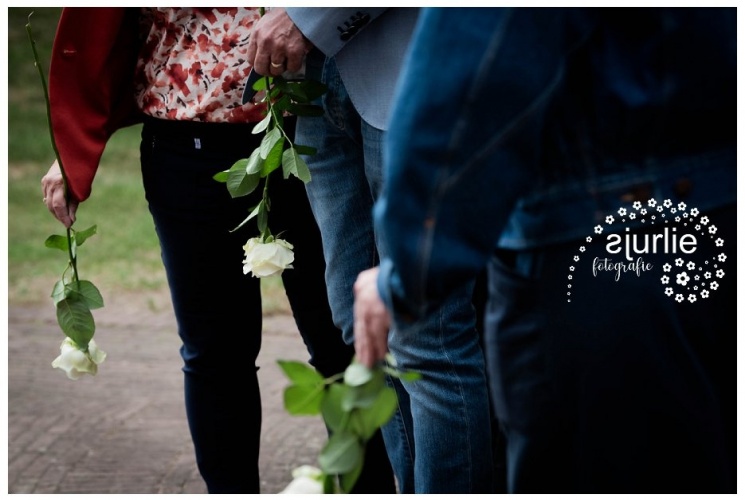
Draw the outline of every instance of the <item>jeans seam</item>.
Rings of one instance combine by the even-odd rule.
[[[458,392],[462,410],[463,420],[465,424],[466,432],[465,432],[467,452],[466,454],[467,460],[469,491],[473,491],[473,475],[472,452],[473,448],[471,444],[470,435],[470,431],[471,425],[469,421],[468,414],[465,410],[467,403],[465,399],[463,386],[460,378],[454,369],[452,360],[444,346],[444,326],[443,309],[441,308],[438,313],[439,319],[439,328],[440,348],[450,368],[451,377],[457,382]]]

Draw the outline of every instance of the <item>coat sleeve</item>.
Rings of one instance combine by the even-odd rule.
[[[55,36],[49,76],[49,93],[51,108],[51,124],[63,168],[67,176],[71,195],[80,202],[90,197],[92,183],[107,141],[118,128],[135,123],[134,75],[138,46],[136,24],[132,22],[137,14],[137,9],[115,8],[64,8]]]
[[[332,8],[306,7],[304,8],[287,8],[286,12],[301,32],[322,52],[328,57],[333,57],[368,24],[385,12],[389,8],[373,7],[348,7]]]

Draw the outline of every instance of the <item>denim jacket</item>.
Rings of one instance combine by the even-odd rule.
[[[497,247],[522,251],[586,237],[602,217],[622,207],[651,198],[681,200],[705,210],[736,202],[736,8],[430,8],[422,11],[398,86],[387,140],[384,193],[375,208],[375,223],[384,249],[378,286],[398,323],[422,317],[452,291],[474,279]]]

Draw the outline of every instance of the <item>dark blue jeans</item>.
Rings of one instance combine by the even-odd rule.
[[[571,284],[572,302],[567,303],[568,269],[584,240],[525,252],[499,251],[490,262],[490,302],[486,322],[486,355],[493,400],[507,440],[508,492],[520,493],[735,493],[737,391],[736,380],[736,209],[732,207],[707,213],[726,243],[728,260],[719,266],[725,273],[709,297],[680,303],[665,295],[659,272],[667,256],[645,255],[645,262],[653,263],[654,269],[638,276],[628,272],[615,282],[613,274],[591,275],[592,255],[583,255]]]
[[[235,161],[249,156],[263,135],[251,135],[252,125],[206,124],[149,120],[143,126],[141,150],[142,173],[146,195],[159,239],[181,340],[187,417],[195,448],[198,467],[210,493],[260,493],[258,464],[262,411],[256,361],[261,345],[262,318],[260,280],[242,273],[243,246],[248,238],[259,235],[254,221],[231,233],[261,198],[261,185],[250,196],[232,199],[225,186],[211,176],[232,166]],[[272,177],[269,225],[274,234],[280,234],[295,246],[294,269],[283,272],[282,279],[296,323],[310,355],[310,363],[326,377],[344,370],[353,356],[353,347],[344,344],[341,333],[332,322],[324,278],[325,267],[320,235],[309,206],[303,183],[293,177],[283,181],[280,170]],[[365,468],[354,492],[394,493],[395,489],[392,471],[379,433],[368,444]],[[288,129],[293,132],[295,120],[288,120]]]

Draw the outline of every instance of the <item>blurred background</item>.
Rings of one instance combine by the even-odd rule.
[[[52,43],[61,8],[8,8],[8,485],[7,493],[205,493],[204,486],[197,472],[183,407],[183,391],[178,339],[158,243],[144,195],[139,164],[139,125],[118,131],[108,143],[89,199],[78,208],[77,230],[96,224],[99,231],[77,252],[80,277],[92,281],[102,293],[106,306],[93,312],[96,323],[96,341],[109,355],[96,376],[73,381],[50,366],[64,337],[57,324],[50,292],[68,264],[66,254],[43,246],[48,235],[66,233],[42,203],[40,180],[54,160],[47,121],[45,100],[26,29],[29,18],[44,74],[48,72]],[[326,436],[321,419],[288,416],[281,402],[286,380],[276,365],[276,359],[307,360],[307,354],[292,319],[280,278],[263,279],[264,341],[259,361],[264,417],[260,463],[263,493],[276,493],[290,481],[293,467],[313,463]]]

